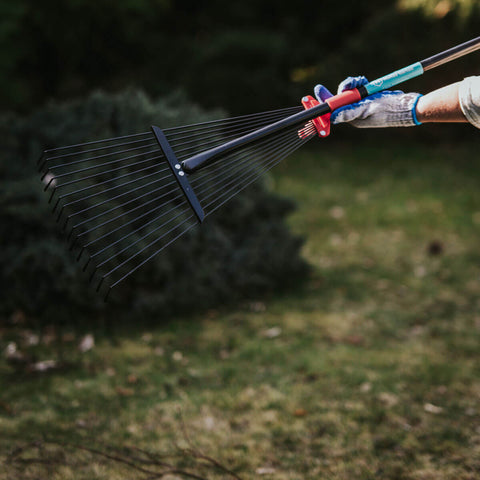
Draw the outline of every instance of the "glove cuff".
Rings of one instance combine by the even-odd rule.
[[[416,106],[421,95],[417,93],[407,93],[403,94],[395,108],[392,108],[392,111],[386,115],[385,122],[385,126],[390,127],[403,127],[421,125],[416,116]]]
[[[419,121],[417,117],[416,110],[417,105],[419,100],[423,95],[419,94],[415,100],[412,109],[412,118],[414,122],[414,124],[418,126],[422,124],[423,123]]]

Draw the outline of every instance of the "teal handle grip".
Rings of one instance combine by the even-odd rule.
[[[417,62],[373,81],[364,86],[369,95],[388,89],[412,78],[422,75],[424,72],[421,62]]]

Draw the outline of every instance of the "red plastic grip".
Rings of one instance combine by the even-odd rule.
[[[300,138],[305,138],[309,136],[316,131],[318,136],[325,137],[329,135],[330,131],[330,112],[321,116],[314,118],[307,123],[303,129],[299,130],[298,134]],[[302,103],[305,109],[309,109],[316,106],[320,104],[320,102],[309,95],[302,98]],[[314,130],[310,128],[314,126]]]
[[[326,100],[326,102],[329,106],[331,108],[332,112],[337,109],[344,106],[360,101],[362,98],[360,93],[358,89],[354,89],[352,90],[347,90]]]
[[[306,138],[317,132],[318,136],[325,137],[330,134],[330,119],[331,113],[328,113],[310,120],[301,130],[297,131],[300,138]],[[358,89],[354,89],[345,91],[326,100],[326,101],[332,112],[341,107],[360,101],[362,98]],[[305,109],[309,109],[319,104],[319,101],[310,96],[306,96],[302,98],[302,103]]]

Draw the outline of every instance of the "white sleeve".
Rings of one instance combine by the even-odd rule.
[[[473,77],[468,77],[459,83],[459,100],[462,111],[468,121],[477,128],[480,128],[480,76],[471,76]]]

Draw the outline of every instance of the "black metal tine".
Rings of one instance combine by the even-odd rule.
[[[189,225],[179,233],[173,238],[171,239],[159,249],[154,252],[147,258],[137,265],[118,280],[110,285],[107,295],[105,299],[107,298],[109,292],[129,276],[144,265],[153,258],[183,235],[192,228],[198,224],[196,220],[195,215],[191,215],[182,222],[178,224],[176,228],[180,226],[193,219],[195,219],[193,223]],[[168,234],[172,233],[173,229]]]
[[[180,140],[194,136],[204,137],[204,130],[217,132],[220,128],[225,131],[238,129],[239,130],[246,126],[255,125],[263,123],[271,123],[273,119],[282,118],[290,114],[282,111],[280,112],[268,112],[262,115],[253,116],[247,120],[243,121],[231,121],[227,118],[219,125],[214,128],[208,126],[197,128],[192,133],[182,129],[182,132],[177,134],[168,134],[168,130],[166,130],[167,139],[173,144]]]
[[[70,234],[67,236],[69,240],[74,230],[83,225],[93,220],[95,220],[112,212],[132,203],[136,202],[139,200],[162,190],[168,186],[175,185],[176,180],[175,179],[170,182],[150,191],[143,194],[135,198],[118,205],[98,214],[91,217],[74,225],[71,230]],[[120,216],[124,215],[124,213],[120,213]],[[83,232],[77,236],[85,234]],[[153,201],[157,200],[155,198]]]
[[[206,216],[211,214],[244,189],[259,178],[259,176],[266,172],[282,160],[287,155],[293,152],[307,141],[297,142],[291,142],[288,146],[281,148],[278,152],[274,152],[274,157],[270,161],[263,165],[261,169],[254,172],[244,180],[248,182],[242,185],[237,184],[222,194],[224,195],[228,192],[232,192],[211,210],[206,211]],[[207,209],[218,201],[218,197],[211,202],[204,205],[204,209]]]
[[[38,169],[41,170],[46,167],[47,162],[54,160],[63,159],[68,157],[84,155],[93,152],[104,151],[108,149],[117,149],[120,147],[133,144],[138,143],[152,142],[153,138],[148,138],[141,140],[137,140],[130,142],[123,143],[100,147],[94,149],[86,150],[81,150],[65,154],[48,157],[46,157],[43,163]],[[48,168],[56,168],[64,166],[69,166],[74,164],[84,162],[98,157],[87,156],[89,157],[64,164],[54,166]],[[142,146],[138,145],[134,148],[144,148],[148,145]],[[117,153],[122,153],[114,151],[107,155],[113,155]],[[149,145],[155,145],[154,143]]]
[[[152,136],[149,138],[139,140],[135,140],[122,143],[117,143],[110,145],[84,150],[80,150],[76,152],[72,152],[64,154],[51,156],[46,158],[46,161],[57,159],[65,158],[76,155],[81,155],[94,152],[110,149],[114,149],[125,146],[130,145],[147,142],[154,140]]]
[[[183,215],[190,210],[190,206],[186,206],[188,207],[176,213],[176,215],[171,218],[166,222],[149,232],[145,235],[141,237],[106,259],[100,263],[95,266],[97,270],[104,265],[122,253],[128,250],[135,245],[142,241],[146,238],[152,235],[162,228],[171,223],[179,217]],[[131,260],[137,257],[147,249],[151,246],[163,239],[163,238],[177,228],[178,224],[176,226],[161,235],[160,237],[156,238],[151,242],[117,265],[112,269],[103,275],[103,279],[109,276]],[[195,214],[192,214],[188,219]],[[171,210],[172,212],[175,208]]]
[[[131,134],[123,136],[115,137],[93,141],[77,144],[49,149],[44,150],[43,154],[73,148],[79,147],[83,147],[86,145],[90,145],[102,143],[111,142],[124,139],[129,138],[147,135],[151,135],[150,131],[144,132],[135,134]]]
[[[286,114],[278,113],[276,114],[271,114],[262,118],[258,118],[245,122],[234,124],[233,125],[227,120],[218,127],[214,129],[212,128],[204,129],[208,132],[206,133],[213,132],[220,135],[233,131],[241,131],[250,127],[254,128],[255,125],[269,124],[278,119],[284,118]],[[193,138],[197,136],[201,137],[202,139],[206,137],[205,133],[195,131],[191,133],[187,132],[187,134],[182,136],[168,136],[170,142],[174,145],[179,145],[181,140],[188,138]]]
[[[204,169],[191,175],[190,183],[195,190],[197,192],[201,186],[222,175],[232,169],[241,167],[248,162],[248,157],[241,162],[235,161],[236,157],[232,155],[228,159],[224,159],[220,162]],[[262,141],[255,144],[255,146],[266,145],[271,139],[263,139]],[[281,134],[284,135],[288,135],[288,132]],[[245,150],[245,152],[249,152],[251,150]],[[206,182],[202,181],[206,178]],[[283,137],[277,137],[277,139]]]
[[[150,185],[155,184],[164,180],[168,178],[172,178],[171,174],[157,179],[129,190],[108,198],[104,200],[93,205],[91,205],[81,210],[76,211],[73,213],[67,216],[67,221],[72,218],[78,215],[99,207],[105,204],[129,194],[135,191],[140,190]]]
[[[163,154],[159,154],[158,156],[150,157],[147,159],[137,162],[135,162],[126,166],[125,165],[108,170],[100,172],[95,173],[95,174],[78,179],[63,183],[59,185],[54,187],[54,190],[70,185],[75,184],[80,182],[100,176],[118,171],[123,169],[127,167],[130,168],[137,165],[143,164],[147,162],[155,160],[155,159],[164,158]],[[56,179],[56,177],[53,177],[45,188],[45,192],[49,187],[52,181]]]
[[[77,170],[69,171],[71,172],[55,175],[53,172],[53,174],[56,179],[65,177],[102,167],[125,161],[126,160],[150,154],[159,152],[158,144],[151,143],[148,147],[154,146],[158,147],[155,149],[129,156],[117,159],[107,162],[94,165]],[[42,181],[47,173],[56,168],[64,167],[65,165],[51,166],[48,171],[42,176]],[[128,149],[117,153],[120,154],[118,155],[128,152],[134,151],[139,149]],[[92,157],[88,160],[94,160],[99,158],[103,158],[105,155],[101,155],[96,157]],[[75,161],[70,164],[76,163]],[[107,156],[110,156],[110,154],[106,155]],[[123,166],[127,167],[128,165]]]
[[[196,177],[191,180],[191,184],[198,196],[202,192],[201,187],[215,179],[220,177],[224,177],[225,173],[233,169],[241,169],[249,160],[250,150],[244,150],[242,157],[245,159],[239,163],[236,155],[231,156],[228,160],[224,159],[218,166],[218,164],[208,171],[206,171],[202,177]],[[269,138],[257,143],[256,143],[254,149],[270,143],[273,139]],[[277,137],[273,140],[278,144],[280,139],[284,136],[289,136],[291,132],[284,132],[281,137]],[[212,171],[218,170],[218,174],[211,176]],[[206,182],[199,183],[199,180],[202,180],[206,177]],[[229,166],[227,168],[224,164],[228,162]]]
[[[146,216],[150,215],[157,210],[162,208],[169,203],[180,199],[183,197],[183,193],[179,193],[176,197],[174,197],[163,203],[151,209],[137,217],[102,235],[92,240],[86,244],[82,246],[82,250],[77,258],[77,262],[79,260],[83,251],[87,248],[101,240],[115,233],[129,225],[136,222],[140,219]],[[91,257],[98,255],[99,252],[94,253]],[[150,222],[141,227],[139,228],[143,228],[149,224]],[[151,221],[153,222],[157,217]],[[178,205],[184,204],[183,202]]]
[[[232,121],[246,119],[271,113],[287,111],[294,113],[303,109],[303,107],[299,106],[294,106],[281,109],[274,110],[269,112],[262,112],[254,114],[249,114],[230,118],[226,119],[220,119],[203,122],[192,124],[186,126],[172,127],[164,130],[165,133],[172,133],[178,131],[184,132],[185,130],[190,128],[195,130],[199,127],[210,125],[216,128],[217,125],[224,123],[228,121]]]
[[[207,191],[216,187],[216,183],[212,183],[213,180],[218,183],[222,182],[226,179],[236,175],[236,172],[241,171],[244,165],[249,163],[250,159],[246,151],[246,157],[240,162],[236,162],[237,158],[236,156],[232,155],[228,162],[228,164],[224,166],[222,161],[221,170],[217,168],[217,174],[213,169],[207,173],[214,174],[210,176],[206,173],[200,180],[204,181],[191,182],[192,188],[194,188],[196,193],[199,198]]]
[[[61,216],[63,209],[70,206],[88,199],[94,198],[99,195],[102,195],[117,189],[145,179],[164,172],[170,169],[167,167],[152,173],[136,178],[130,180],[124,183],[116,185],[107,189],[103,189],[99,191],[75,200],[66,203],[62,205],[59,217]],[[79,193],[82,190],[70,192],[70,195]],[[58,200],[52,212],[53,213],[58,205]],[[65,197],[66,195],[59,197],[59,199]],[[127,176],[131,176],[133,174],[127,174]],[[97,186],[101,184],[97,184],[93,186]],[[121,177],[117,177],[116,180]]]
[[[234,161],[235,156],[230,156],[227,158],[225,158],[221,161],[201,170],[190,175],[191,179],[190,180],[192,187],[198,188],[198,182],[204,178],[208,176],[207,180],[211,180],[211,175],[213,171],[218,171],[220,175],[225,171],[226,167],[225,165]],[[262,145],[268,144],[271,140],[271,138],[264,138],[254,144],[254,146],[249,146],[255,148]],[[285,135],[290,135],[289,131],[279,133],[275,140],[277,140]],[[246,152],[250,150],[244,150]]]
[[[95,226],[87,230],[77,234],[76,237],[77,239],[87,234],[112,222],[117,220],[121,217],[129,214],[141,208],[145,208],[145,206],[150,204],[167,195],[171,195],[171,191],[169,191],[164,194],[137,206],[125,212],[122,212],[117,216],[107,220],[106,221]],[[162,188],[177,184],[175,180],[165,185]],[[88,221],[93,219],[91,217]],[[69,237],[72,235],[70,233]]]
[[[259,176],[267,171],[274,166],[286,156],[297,148],[293,148],[290,152],[285,153],[287,154],[281,156],[277,156],[277,159],[272,161],[269,165],[261,170],[257,173],[252,174],[247,183],[240,185],[235,185],[228,191],[232,193],[225,198],[223,198],[221,202],[207,212],[206,215],[210,215],[234,197],[240,192],[256,181],[258,180]],[[206,209],[214,204],[220,199],[217,198],[205,206],[205,210]]]
[[[103,185],[113,182],[122,178],[128,177],[160,166],[160,164],[155,164],[136,170],[133,172],[129,172],[113,178],[84,187],[78,190],[72,191],[58,196],[57,202],[53,210],[54,213],[57,205],[60,200],[65,198],[82,192],[93,188],[97,188]],[[153,173],[161,173],[167,169],[162,169],[157,172]],[[51,196],[49,203],[51,202]]]
[[[178,144],[174,142],[171,144],[175,151],[178,160],[182,160],[192,155],[192,151],[200,151],[200,148],[206,150],[218,144],[224,143],[227,139],[232,139],[254,130],[262,126],[273,122],[278,118],[284,118],[282,117],[274,117],[267,122],[260,122],[246,126],[244,128],[232,130],[230,134],[228,130],[222,131],[222,133],[215,132],[209,136],[205,136],[202,140],[212,138],[212,140],[200,143],[187,142]],[[184,145],[192,145],[182,149],[177,147]]]
[[[203,202],[204,200],[219,192],[215,191],[206,196],[204,196],[206,193],[220,185],[225,188],[225,179],[234,178],[228,184],[236,181],[244,175],[249,173],[249,171],[244,169],[245,164],[261,165],[261,161],[252,161],[251,151],[242,151],[231,156],[231,164],[232,168],[229,169],[230,173],[224,175],[223,170],[208,180],[214,180],[212,184],[206,183],[206,188],[202,189],[201,187],[195,185],[195,190]],[[275,144],[273,141],[265,142],[262,146],[257,144],[256,147],[263,147],[262,154],[270,156],[276,153],[274,151],[282,149],[285,144],[288,145],[298,142],[298,139],[294,137],[289,138],[292,132],[288,132],[282,136],[286,138],[286,143],[281,142],[282,139],[278,137],[275,138]],[[244,174],[239,176],[236,172],[241,171],[245,172]],[[243,158],[240,162],[239,160]]]
[[[143,229],[148,225],[156,221],[160,218],[164,217],[174,211],[177,211],[178,214],[174,217],[156,228],[122,249],[118,252],[116,252],[112,255],[100,263],[96,264],[95,269],[99,270],[98,269],[120,255],[120,254],[129,249],[133,246],[142,241],[149,236],[167,225],[176,218],[189,210],[189,208],[185,208],[180,211],[179,207],[186,205],[188,201],[186,201],[174,206],[165,212],[160,215],[156,217],[147,224],[143,225],[135,230],[125,235],[121,238],[110,244],[94,254],[90,255],[92,259],[129,237],[135,233],[137,233]]]
[[[211,186],[207,184],[207,188],[203,190],[196,190],[198,196],[201,201],[204,202],[213,196],[217,194],[230,185],[239,182],[245,176],[252,174],[252,171],[248,169],[243,169],[243,164],[242,167],[238,168],[228,175],[218,177],[216,183]],[[264,154],[269,156],[275,154],[277,150],[281,150],[285,145],[271,142],[269,150],[264,149]],[[236,155],[236,160],[243,157],[245,162],[251,162],[251,157],[249,154],[251,152],[245,152],[245,155]],[[258,167],[262,163],[252,162],[252,164],[256,164],[258,168],[254,168],[253,175],[259,170]],[[297,142],[297,139],[291,139],[285,144],[289,145]],[[206,203],[203,207],[207,208],[210,204]],[[243,171],[242,175],[238,175],[238,171]],[[230,180],[227,183],[226,180]]]

